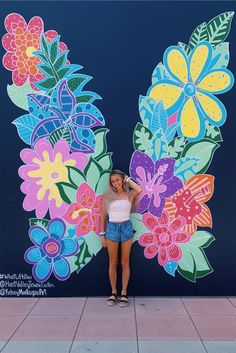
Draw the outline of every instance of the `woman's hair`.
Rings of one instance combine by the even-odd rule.
[[[111,202],[116,199],[116,190],[112,185],[111,181],[111,177],[114,175],[118,175],[122,178],[122,182],[123,188],[127,196],[130,191],[130,188],[128,184],[124,182],[124,179],[126,175],[125,173],[117,169],[114,170],[112,170],[109,177],[109,180],[107,188],[106,197],[107,209],[108,209]],[[132,207],[132,212],[134,212],[136,208],[136,201],[134,201]]]

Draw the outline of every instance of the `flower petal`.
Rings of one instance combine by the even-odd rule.
[[[176,237],[175,241],[177,242],[184,243],[189,241],[190,239],[190,234],[186,232],[179,232]]]
[[[79,248],[78,242],[76,240],[72,239],[62,239],[61,242],[62,247],[61,254],[64,256],[70,256],[76,254]]]
[[[92,230],[93,223],[91,218],[90,215],[85,217],[84,217],[81,219],[80,219],[76,229],[76,236],[79,237],[84,235],[88,233]]]
[[[161,225],[166,224],[170,223],[169,222],[169,215],[167,211],[165,210],[163,210],[161,217],[160,216],[159,221]]]
[[[214,176],[207,174],[198,174],[193,176],[186,182],[185,187],[190,189],[193,195],[194,193],[195,195],[195,199],[199,202],[205,202],[209,200],[212,196],[214,191]]]
[[[183,83],[187,83],[189,79],[188,60],[187,56],[186,55],[182,49],[176,46],[171,46],[165,51],[163,59],[164,65],[167,70],[169,73],[175,80],[180,81]]]
[[[28,24],[28,29],[30,30],[34,30],[34,32],[40,34],[43,30],[44,24],[42,18],[38,16],[34,16],[33,19],[32,17]]]
[[[4,21],[4,23],[6,30],[10,33],[15,33],[16,29],[20,27],[21,28],[25,30],[27,29],[27,25],[25,20],[20,14],[16,13],[12,13],[8,15],[7,15]]]
[[[49,30],[45,32],[45,37],[49,43],[58,36],[58,35],[57,31],[53,30]]]
[[[151,259],[155,257],[158,252],[158,247],[154,244],[150,245],[148,245],[144,250],[144,255],[147,259]]]
[[[150,173],[150,176],[153,177],[154,171],[154,163],[152,159],[147,155],[139,151],[135,151],[132,156],[131,158],[130,167],[130,175],[141,184],[143,182],[141,181],[146,181],[147,172],[148,173]]]
[[[86,210],[91,213],[91,209],[96,199],[96,196],[94,191],[90,186],[90,185],[85,182],[78,187],[76,195],[78,203],[81,207],[82,209],[83,207],[85,212]]]
[[[32,242],[36,245],[41,246],[48,238],[49,240],[49,235],[47,231],[43,228],[39,226],[32,226],[29,230],[29,236]]]
[[[54,219],[53,219],[49,222],[47,227],[49,234],[57,239],[61,239],[65,233],[66,227],[66,226],[63,220],[59,219],[60,218],[56,218]]]
[[[63,217],[62,216],[66,211],[68,207],[68,204],[64,202],[62,202],[62,205],[57,207],[55,198],[49,201],[49,211],[50,217],[51,219],[59,217]]]
[[[17,69],[16,62],[16,60],[14,60],[15,54],[13,53],[7,52],[3,57],[2,62],[5,68],[8,70],[12,71]]]
[[[55,260],[54,258],[54,263],[53,270],[55,277],[59,280],[63,281],[69,278],[70,274],[70,267],[68,261],[62,257],[58,256]]]
[[[169,116],[175,112],[181,105],[184,99],[183,88],[181,87],[173,81],[166,79],[165,80],[161,80],[152,86],[150,88],[147,93],[147,95],[159,101],[162,101],[163,103],[164,108]]]
[[[174,173],[174,167],[176,160],[171,158],[162,158],[155,162],[155,174],[157,174],[157,173],[162,176],[162,183],[163,183],[173,177]]]
[[[23,86],[26,81],[28,76],[26,73],[25,75],[21,74],[20,73],[18,70],[14,70],[16,71],[13,71],[12,75],[12,79],[13,83],[17,86]]]
[[[212,218],[210,210],[205,204],[201,204],[202,210],[202,212],[194,217],[194,222],[196,222],[196,224],[202,227],[212,227]]]
[[[231,89],[234,83],[234,78],[232,73],[227,69],[214,69],[216,70],[212,70],[203,76],[203,77],[198,85],[198,88],[202,89],[209,92],[217,94],[224,93]]]
[[[12,52],[14,52],[16,49],[15,39],[15,35],[10,33],[6,33],[2,38],[2,44],[5,50]]]
[[[34,278],[39,282],[45,282],[50,276],[52,272],[52,260],[47,257],[43,257],[38,263],[39,264],[34,265],[32,271]]]
[[[194,48],[191,54],[190,59],[190,74],[193,82],[195,82],[204,74],[210,63],[212,58],[212,48],[209,42],[201,42]]]
[[[42,255],[41,251],[38,247],[34,246],[34,247],[29,248],[25,253],[24,257],[25,261],[31,264],[33,264],[37,263],[42,259]]]
[[[152,231],[155,226],[159,225],[159,220],[155,217],[149,213],[145,213],[142,217],[142,221],[147,228]]]
[[[34,148],[38,155],[41,161],[52,162],[53,162],[53,149],[51,144],[48,139],[42,138],[37,141]]]
[[[67,160],[69,156],[70,152],[70,148],[67,141],[64,139],[59,139],[54,146],[53,152],[54,156],[54,160],[55,158],[55,157],[58,153],[61,154],[62,158],[61,159],[63,162]]]
[[[141,192],[141,193],[138,197],[137,204],[138,202],[137,211],[137,212],[141,213],[145,212],[148,208],[150,204],[150,199],[148,195],[146,194],[144,193],[146,192]]]
[[[182,229],[184,226],[186,222],[185,218],[183,217],[179,217],[175,219],[170,223],[170,227],[175,231],[173,232],[177,232],[177,231]]]
[[[205,115],[205,117],[211,124],[215,126],[219,126],[223,125],[226,119],[227,114],[226,109],[222,102],[217,98],[210,94],[204,93],[199,91],[196,93],[196,97],[197,97],[200,104]]]
[[[192,98],[188,98],[190,99],[187,99],[178,113],[178,121],[180,122],[180,126],[178,129],[178,134],[186,137],[191,141],[196,141],[200,139],[204,136],[205,132],[205,122],[203,114],[200,110],[199,108],[194,102]]]
[[[173,247],[168,250],[168,254],[170,259],[173,261],[177,261],[181,259],[182,255],[182,250],[176,245],[173,246]]]
[[[146,246],[152,244],[153,244],[154,240],[154,238],[153,234],[149,233],[144,233],[146,234],[142,234],[139,239],[138,242],[141,246]]]
[[[157,208],[154,203],[154,197],[156,196],[152,195],[151,201],[148,210],[151,214],[157,217],[161,217],[162,211],[165,205],[165,199],[161,197],[160,198],[160,204]]]
[[[161,194],[162,197],[164,198],[168,198],[172,196],[179,190],[183,188],[183,183],[178,177],[174,176],[171,179],[166,182],[165,183],[166,187],[166,191]]]
[[[158,261],[161,266],[165,266],[166,265],[168,261],[167,250],[163,248],[161,248],[158,253]]]

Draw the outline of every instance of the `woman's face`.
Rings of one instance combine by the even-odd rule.
[[[113,174],[110,178],[110,180],[112,187],[116,189],[117,192],[122,191],[123,191],[123,179],[120,175],[116,174]]]

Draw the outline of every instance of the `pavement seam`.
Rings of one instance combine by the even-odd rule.
[[[133,297],[134,303],[134,313],[135,321],[136,337],[137,349],[137,353],[139,353],[139,343],[138,334],[137,319],[136,308],[136,304],[135,297]]]
[[[71,349],[72,349],[75,338],[77,332],[82,318],[84,311],[86,305],[88,300],[88,298],[87,296],[83,307],[81,313],[76,329],[73,337],[72,340],[68,353],[71,353]]]
[[[231,300],[229,297],[226,297],[228,300],[233,306],[234,307],[236,308],[236,306]]]
[[[32,307],[28,312],[24,319],[22,321],[17,327],[9,338],[6,342],[2,348],[0,352],[1,353],[3,350],[11,340],[11,339],[21,326],[29,315],[34,308],[37,304],[39,302],[40,298],[39,297]]]
[[[198,330],[193,320],[192,319],[192,318],[181,296],[180,299],[181,300],[184,307],[187,312],[188,315],[197,333],[204,348],[206,352],[207,353],[208,353],[207,349],[201,337],[199,332],[198,331]]]

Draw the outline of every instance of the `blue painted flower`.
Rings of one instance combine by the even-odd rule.
[[[205,134],[205,119],[209,121],[213,126],[222,126],[226,119],[226,110],[222,102],[212,94],[220,94],[230,90],[234,82],[234,78],[232,74],[229,70],[224,68],[216,69],[214,67],[218,58],[213,58],[213,50],[210,43],[203,41],[198,44],[192,51],[189,58],[182,49],[176,46],[171,46],[165,51],[163,61],[165,69],[168,75],[168,78],[161,79],[150,87],[148,91],[148,95],[157,100],[161,100],[169,116],[178,111],[177,119],[180,124],[178,130],[178,134],[187,137],[189,141],[196,141],[201,139]]]
[[[95,139],[94,134],[91,128],[98,126],[103,126],[105,123],[102,113],[91,103],[77,103],[76,98],[68,86],[67,80],[63,78],[54,89],[50,97],[45,95],[34,94],[30,94],[26,97],[28,98],[29,113],[20,117],[13,121],[13,123],[17,128],[18,134],[23,141],[33,147],[38,140],[42,138],[49,138],[53,132],[58,131],[58,136],[63,136],[69,133],[70,141],[70,147],[72,152],[93,153],[95,148]]]
[[[57,279],[63,281],[69,278],[71,272],[69,264],[65,257],[72,256],[78,252],[79,246],[76,240],[67,238],[64,238],[66,227],[65,223],[60,218],[55,218],[48,223],[47,228],[40,226],[32,226],[29,230],[29,237],[35,245],[27,250],[24,257],[26,262],[33,264],[32,273],[35,279],[39,282],[45,282],[50,276],[52,271]]]

